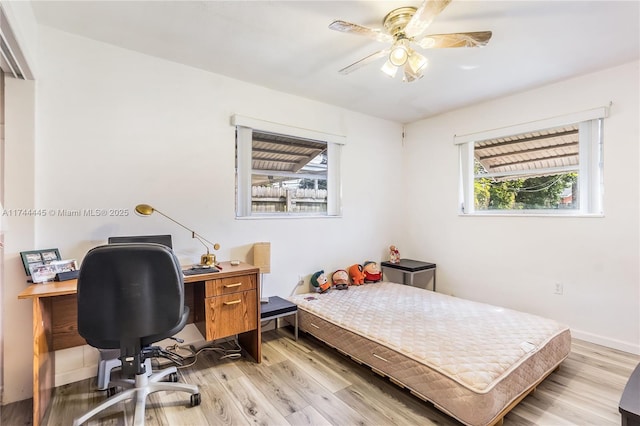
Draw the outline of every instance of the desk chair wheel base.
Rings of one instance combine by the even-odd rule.
[[[135,381],[130,380],[123,380],[123,382],[133,382],[133,387],[123,389],[123,391],[112,396],[91,410],[80,417],[74,419],[73,426],[79,426],[110,407],[126,400],[134,400],[135,404],[134,413],[134,425],[143,425],[145,417],[146,400],[149,394],[160,391],[177,391],[190,393],[190,406],[192,407],[200,405],[201,399],[198,386],[194,385],[164,381],[168,377],[177,376],[177,371],[175,367],[170,367],[149,375],[145,373],[139,374],[135,376]],[[116,387],[108,388],[108,392],[112,392],[110,391]]]

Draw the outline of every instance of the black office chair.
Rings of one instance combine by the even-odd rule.
[[[151,374],[146,371],[145,360],[152,356],[163,356],[163,350],[151,344],[172,336],[184,328],[189,314],[189,308],[184,305],[184,286],[182,272],[178,261],[171,249],[159,244],[147,243],[101,245],[89,251],[82,262],[77,284],[78,331],[88,344],[100,349],[120,349],[123,377],[129,377],[132,387],[113,396],[74,421],[74,425],[80,425],[107,408],[124,400],[135,399],[134,424],[144,424],[146,397],[151,393],[164,390],[187,392],[191,394],[190,405],[195,406],[200,405],[200,394],[197,385],[164,382],[160,380],[167,378],[177,382],[177,367],[170,367]]]
[[[99,390],[106,390],[108,395],[112,395],[114,388],[109,386],[111,381],[111,375],[112,371],[121,367],[121,363],[119,358],[120,354],[119,348],[110,350],[106,349],[99,349],[100,359],[98,365],[97,378],[98,384],[97,386]],[[164,234],[160,235],[136,235],[112,236],[108,238],[108,244],[127,243],[155,243],[164,245],[171,249],[172,247],[172,236],[169,234]],[[150,357],[147,361],[147,372],[151,373],[152,370]]]

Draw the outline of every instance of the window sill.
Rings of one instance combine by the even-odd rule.
[[[342,218],[342,215],[316,215],[312,214],[306,215],[285,215],[287,214],[280,215],[270,215],[267,214],[263,215],[241,216],[235,216],[235,220],[251,220],[258,219],[256,220],[273,219],[327,219]]]
[[[505,212],[493,213],[485,212],[480,213],[458,213],[458,217],[548,217],[559,218],[557,217],[566,218],[603,218],[606,216],[602,213],[595,213],[591,214],[587,213],[528,213],[512,212],[514,213]]]

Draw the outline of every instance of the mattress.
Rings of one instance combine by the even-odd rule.
[[[405,285],[383,282],[350,287],[345,291],[332,290],[323,294],[311,293],[291,296],[289,300],[298,305],[299,328],[314,336],[392,380],[451,416],[468,425],[489,425],[501,420],[506,412],[564,360],[569,355],[571,339],[569,328],[554,321],[530,314],[466,300]]]

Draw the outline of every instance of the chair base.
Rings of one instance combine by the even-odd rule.
[[[99,413],[120,402],[131,399],[135,399],[134,420],[134,425],[144,425],[146,401],[148,394],[160,391],[177,391],[186,392],[191,394],[190,406],[195,406],[200,404],[200,396],[198,386],[194,385],[160,381],[172,374],[177,374],[177,367],[170,367],[149,375],[145,374],[136,375],[135,380],[128,379],[112,381],[112,384],[119,384],[125,386],[134,386],[119,393],[109,398],[88,412],[74,420],[73,425],[78,426],[84,423]]]
[[[99,390],[104,390],[108,389],[110,380],[111,372],[113,369],[121,366],[121,361],[117,358],[113,358],[111,359],[101,359],[98,366],[97,385]]]
[[[118,357],[120,354],[120,350],[100,350],[100,354],[101,358],[98,365],[97,382],[97,386],[98,390],[108,390],[111,382],[111,374],[113,369],[121,367],[122,363]],[[151,358],[145,358],[145,367],[148,375],[152,375],[152,369]],[[130,388],[134,383],[132,379]]]

